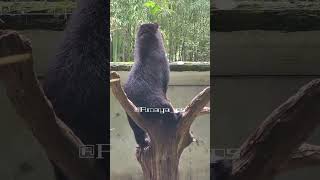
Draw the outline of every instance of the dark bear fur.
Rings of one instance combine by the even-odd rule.
[[[48,72],[43,87],[46,95],[51,102],[58,117],[64,121],[84,143],[88,145],[105,144],[109,143],[108,136],[108,124],[109,117],[108,113],[109,99],[109,77],[108,73],[109,69],[108,65],[109,59],[109,22],[108,1],[104,0],[79,0],[77,7],[74,11],[65,31],[65,35],[59,47],[55,58],[50,63]],[[101,163],[105,166],[108,164],[104,158]],[[57,178],[65,179],[62,176]]]
[[[158,113],[141,113],[146,120],[154,119],[152,120],[167,120],[171,122],[180,118],[180,113],[173,113],[173,109],[170,102],[168,100],[166,95],[169,81],[169,63],[165,51],[163,43],[162,35],[157,24],[142,24],[139,29],[136,37],[136,41],[134,53],[134,64],[129,74],[129,77],[125,85],[124,89],[128,97],[137,107],[156,108],[170,108],[170,113],[166,113],[162,114]],[[134,133],[137,144],[141,147],[147,146],[146,133],[134,123],[134,121],[128,116],[129,123]]]
[[[232,160],[225,159],[221,158],[216,158],[212,164],[210,164],[211,174],[211,180],[228,180],[231,174],[232,170]]]

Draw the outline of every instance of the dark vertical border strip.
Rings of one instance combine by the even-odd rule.
[[[106,107],[106,109],[108,113],[108,117],[110,117],[110,118],[105,120],[108,121],[107,125],[107,133],[108,131],[107,138],[107,142],[109,145],[107,156],[107,161],[109,161],[109,165],[108,167],[107,174],[106,172],[108,178],[110,179],[110,165],[111,167],[110,160],[110,151],[111,147],[110,142],[111,134],[110,129],[110,123],[111,116],[110,109],[111,105],[110,98],[110,82],[108,79],[108,86],[106,89],[106,93],[108,93],[108,99],[107,99],[109,102],[109,107]],[[109,72],[107,72],[106,76],[110,75],[110,64],[111,60],[110,53],[110,0],[104,0],[106,4],[106,13],[108,14],[107,27],[106,34],[108,35],[107,39],[108,39],[108,47],[107,45],[108,51],[107,49],[108,54],[107,56],[109,59],[109,64],[108,62],[109,69],[108,67]]]
[[[213,47],[215,46],[214,40],[214,36],[213,31],[214,30],[215,18],[212,13],[212,7],[210,10],[210,49],[209,47],[210,53],[210,105],[211,109],[210,110],[210,116],[209,114],[210,120],[210,179],[213,180],[213,168],[211,160],[212,160],[212,150],[214,147],[214,142],[213,144],[214,137],[214,133],[213,129],[214,125],[214,119],[212,111],[214,107],[214,102],[215,88],[214,84],[215,82],[213,77],[214,71],[214,59],[213,57],[214,51]],[[212,0],[210,2],[210,6],[211,8],[214,4]]]

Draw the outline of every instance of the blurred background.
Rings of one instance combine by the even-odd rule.
[[[164,39],[165,45],[170,62],[179,61],[191,61],[195,62],[200,61],[209,61],[210,27],[210,18],[209,14],[210,4],[210,0],[177,0],[173,1],[167,0],[157,0],[153,1],[139,0],[110,0],[111,6],[110,5],[111,16],[111,47],[112,61],[114,62],[133,61],[133,51],[137,28],[143,23],[150,22],[157,22],[160,26]]]

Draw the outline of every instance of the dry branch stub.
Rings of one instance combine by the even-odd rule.
[[[298,150],[297,150],[291,154],[289,161],[281,165],[281,167],[277,170],[277,174],[280,174],[289,171],[295,170],[301,168],[311,167],[320,166],[320,146],[308,144],[305,143],[301,145]]]

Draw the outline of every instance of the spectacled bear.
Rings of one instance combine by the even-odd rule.
[[[170,69],[163,42],[162,34],[159,29],[159,24],[148,23],[140,26],[136,38],[134,54],[134,63],[129,74],[127,82],[125,83],[124,90],[128,97],[137,107],[144,108],[166,108],[170,110],[170,113],[148,112],[141,112],[142,116],[147,120],[162,120],[168,122],[176,122],[181,118],[181,113],[177,112],[174,112],[173,108],[166,95],[168,87]],[[129,123],[134,133],[136,141],[139,147],[146,147],[148,144],[146,132],[136,125],[134,121],[128,116]]]
[[[109,101],[109,66],[109,22],[108,1],[104,0],[79,0],[70,20],[67,25],[64,37],[53,60],[49,64],[49,68],[43,86],[46,96],[49,98],[58,117],[61,118],[86,145],[109,144],[108,136],[109,132],[108,123],[109,117],[108,113]],[[59,180],[66,179],[62,173],[56,167],[56,173]],[[106,159],[101,159],[101,164],[107,171],[107,163]]]

